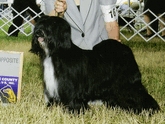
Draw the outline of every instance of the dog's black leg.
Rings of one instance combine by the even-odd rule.
[[[72,112],[77,112],[79,114],[80,113],[84,113],[85,111],[85,110],[89,109],[89,107],[87,103],[88,102],[82,102],[82,100],[74,100],[70,102],[68,108],[69,106],[69,111]]]

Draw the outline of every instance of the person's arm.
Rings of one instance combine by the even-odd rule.
[[[109,39],[114,39],[120,42],[121,42],[120,37],[120,30],[118,24],[118,22],[116,21],[112,21],[114,22],[105,22],[107,33],[108,31],[108,35]]]
[[[101,9],[104,15],[104,19],[107,32],[110,39],[114,39],[120,42],[121,42],[120,37],[120,32],[117,20],[118,16],[118,15],[115,4],[111,5],[100,5],[101,7]]]

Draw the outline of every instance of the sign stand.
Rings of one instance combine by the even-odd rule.
[[[3,103],[16,103],[16,101],[20,101],[21,95],[21,86],[22,78],[23,60],[23,52],[5,51],[0,50],[0,98]]]

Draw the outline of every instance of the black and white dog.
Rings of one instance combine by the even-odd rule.
[[[155,100],[149,95],[144,87],[141,82],[141,74],[132,52],[130,48],[125,45],[121,43],[111,39],[103,41],[95,46],[94,46],[93,50],[83,50],[74,45],[71,40],[71,32],[70,25],[63,19],[58,17],[54,17],[43,16],[39,20],[35,27],[34,32],[32,39],[32,47],[30,51],[38,55],[41,59],[42,64],[43,68],[44,84],[45,88],[45,99],[49,106],[54,103],[58,104],[61,103],[65,106],[69,108],[69,110],[78,110],[78,111],[82,108],[88,108],[88,101],[101,100],[109,106],[113,107],[117,106],[127,110],[133,109],[134,111],[140,113],[143,109],[150,110],[148,109],[156,110],[160,110],[159,106]]]

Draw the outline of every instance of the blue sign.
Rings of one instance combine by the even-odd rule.
[[[19,81],[19,77],[0,76],[0,93],[1,99],[3,103],[15,103],[17,99],[18,85]]]

